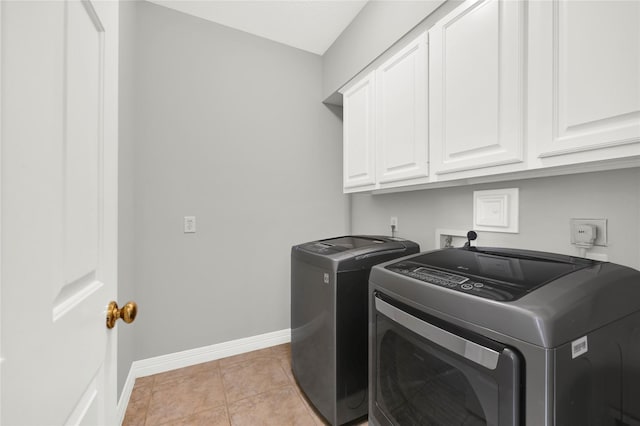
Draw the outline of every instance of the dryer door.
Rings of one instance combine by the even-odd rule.
[[[499,426],[520,424],[521,402],[521,368],[524,364],[516,350],[458,328],[421,312],[380,293],[376,292],[374,299],[375,314],[373,326],[372,367],[372,383],[370,395],[370,416],[374,418],[374,424],[391,425],[492,425]]]

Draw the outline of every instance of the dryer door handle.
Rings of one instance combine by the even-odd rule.
[[[473,362],[492,370],[497,367],[498,360],[500,353],[435,326],[416,317],[376,297],[375,302],[376,310],[397,323],[430,341]]]

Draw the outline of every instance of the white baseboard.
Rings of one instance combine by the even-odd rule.
[[[136,378],[165,372],[248,352],[286,343],[291,342],[291,329],[277,331],[193,349],[141,360],[133,362],[128,375],[118,403],[118,417],[121,425],[123,420]]]

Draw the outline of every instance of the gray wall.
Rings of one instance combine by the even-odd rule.
[[[132,237],[135,297],[139,305],[139,316],[134,325],[134,360],[143,359],[279,330],[290,328],[289,255],[292,244],[348,232],[349,200],[341,191],[341,119],[322,104],[322,72],[321,57],[144,2],[134,2],[135,28],[128,40],[135,51],[121,58],[133,65],[131,93],[124,96],[134,107],[122,109],[131,116],[123,143],[131,143],[133,195],[122,193],[133,204],[120,206],[134,217],[121,231]],[[197,234],[183,234],[182,217],[189,215],[197,216]]]
[[[399,1],[380,0],[368,2],[363,9],[323,55],[323,99],[330,103],[341,104],[341,96],[337,96],[335,92],[415,27],[419,26],[419,31],[431,26],[448,11],[452,10],[460,1],[449,1],[427,20],[424,19],[443,3],[443,0]]]
[[[389,233],[389,221],[391,216],[398,216],[398,236],[413,239],[420,243],[423,250],[433,249],[435,245],[435,229],[440,228],[462,230],[472,229],[473,191],[478,190],[518,187],[519,191],[519,217],[520,233],[508,234],[479,232],[477,245],[492,245],[515,247],[577,255],[579,251],[569,243],[569,218],[608,218],[608,248],[594,248],[594,252],[606,253],[610,261],[640,269],[640,168],[515,181],[441,189],[377,195],[358,194],[352,197],[352,220],[354,233]]]

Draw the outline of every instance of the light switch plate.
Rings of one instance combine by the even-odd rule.
[[[184,233],[195,233],[196,231],[196,220],[195,216],[185,216],[184,219]]]
[[[512,233],[519,233],[519,227],[518,219],[519,215],[518,209],[519,203],[519,188],[509,188],[505,189],[478,191],[474,191],[473,196],[473,229],[477,231],[482,231]]]

